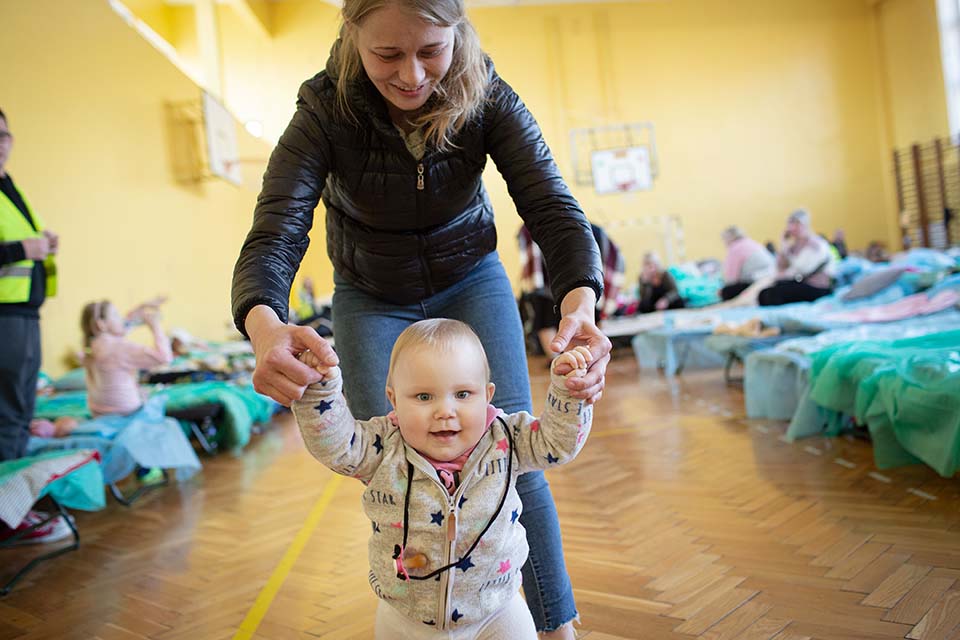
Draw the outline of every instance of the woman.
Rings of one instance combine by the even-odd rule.
[[[639,285],[639,300],[638,313],[649,313],[671,309],[685,308],[685,302],[680,295],[675,279],[663,266],[658,256],[651,252],[644,254]]]
[[[759,306],[776,306],[797,302],[810,302],[830,294],[832,290],[832,278],[835,262],[829,243],[812,230],[810,216],[806,210],[800,209],[792,213],[788,218],[776,264],[778,270],[776,284],[759,292],[758,300]]]
[[[58,246],[58,235],[44,228],[41,221],[31,209],[5,169],[13,144],[13,138],[5,114],[0,110],[0,337],[0,458],[0,462],[17,459],[25,455],[34,410],[38,375],[41,363],[39,310],[46,297],[54,295],[56,288],[56,273],[54,259]],[[53,519],[41,512],[31,511],[16,529],[10,530],[0,523],[0,540],[30,529],[19,539],[26,542],[52,542],[72,534],[69,527],[59,516]]]
[[[744,233],[738,226],[730,226],[722,232],[722,239],[727,248],[727,252],[723,265],[725,286],[721,289],[720,296],[722,300],[726,301],[734,298],[759,279],[772,275],[775,269],[775,258],[763,245],[748,237]]]
[[[523,336],[512,288],[497,255],[493,211],[480,177],[489,154],[507,183],[517,209],[546,255],[562,320],[552,350],[560,352],[579,344],[589,347],[595,362],[585,377],[567,382],[574,396],[596,402],[601,394],[611,344],[594,323],[594,306],[603,289],[599,255],[588,222],[563,181],[532,115],[484,56],[461,0],[346,0],[343,9],[343,24],[325,71],[302,85],[295,115],[271,157],[250,231],[234,272],[233,307],[236,326],[249,335],[258,360],[253,382],[258,390],[286,404],[301,397],[306,386],[320,380],[316,372],[294,357],[307,348],[331,366],[339,362],[331,347],[310,329],[285,325],[290,285],[308,244],[313,212],[322,194],[326,210],[327,250],[334,268],[333,318],[338,352],[344,356],[342,370],[352,412],[359,419],[388,412],[384,393],[390,345],[407,325],[427,317],[449,317],[467,322],[478,332],[490,358],[497,405],[509,412],[531,409]],[[545,637],[573,637],[571,622],[577,615],[563,561],[556,510],[542,473],[522,475],[518,483],[532,553],[524,569],[527,601],[539,631],[554,632]]]

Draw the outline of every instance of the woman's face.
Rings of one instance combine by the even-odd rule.
[[[0,176],[4,176],[4,167],[9,157],[13,142],[12,134],[10,132],[6,120],[0,116]]]
[[[786,231],[789,236],[798,240],[802,241],[806,239],[809,231],[807,227],[801,222],[794,220],[788,220],[786,227]]]
[[[117,307],[111,303],[108,303],[103,320],[98,322],[98,326],[101,333],[108,333],[117,336],[123,336],[126,332],[126,324]]]
[[[357,28],[357,44],[364,68],[368,76],[392,108],[390,113],[413,111],[422,107],[450,68],[454,45],[454,28],[433,25],[393,2],[368,14]]]
[[[642,276],[645,281],[650,282],[654,281],[659,276],[659,270],[658,266],[655,262],[647,260],[643,262],[642,272]]]

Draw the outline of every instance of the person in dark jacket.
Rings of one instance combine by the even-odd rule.
[[[38,376],[41,364],[41,347],[39,309],[47,297],[54,295],[56,288],[56,272],[54,259],[59,243],[58,235],[45,228],[40,219],[32,210],[5,169],[13,144],[13,138],[5,114],[0,110],[0,462],[22,458],[26,453],[35,404]],[[62,517],[31,510],[17,527],[11,528],[0,522],[0,541],[19,534],[21,542],[37,543],[54,542],[72,534],[71,530]]]
[[[308,349],[331,367],[340,362],[330,345],[309,328],[286,325],[290,286],[308,245],[314,210],[322,196],[326,212],[326,249],[334,269],[333,320],[337,351],[344,356],[342,372],[352,414],[361,420],[390,411],[384,394],[390,345],[413,321],[446,316],[466,322],[478,333],[489,357],[501,407],[508,412],[532,409],[522,329],[512,287],[497,254],[493,209],[481,179],[488,154],[504,178],[517,209],[547,259],[552,289],[562,317],[553,348],[558,353],[581,344],[590,350],[594,361],[586,376],[566,382],[573,396],[594,403],[602,393],[611,344],[594,322],[594,307],[603,290],[599,251],[583,212],[565,184],[532,115],[483,53],[461,0],[345,0],[343,23],[325,70],[301,86],[295,115],[270,158],[252,224],[234,271],[233,309],[236,326],[250,337],[257,357],[254,387],[286,405],[301,397],[307,386],[320,380],[318,374],[295,357]],[[564,564],[555,507],[543,474],[533,471],[517,481],[532,553],[524,569],[526,599],[538,628],[552,637],[574,637],[571,622],[577,614]]]
[[[638,300],[638,313],[649,313],[671,309],[685,308],[685,302],[680,295],[675,279],[663,266],[656,254],[648,252],[644,257],[639,283]]]

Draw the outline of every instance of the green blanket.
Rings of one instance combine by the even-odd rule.
[[[842,416],[851,416],[869,428],[873,442],[876,463],[881,469],[923,461],[945,477],[952,477],[960,467],[960,331],[950,331],[895,341],[865,341],[836,344],[811,355],[810,396],[813,402],[836,415],[828,416],[828,432],[836,433],[843,421]]]

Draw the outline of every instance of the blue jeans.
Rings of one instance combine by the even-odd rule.
[[[527,411],[533,413],[523,335],[517,305],[509,280],[496,252],[484,258],[463,281],[417,304],[397,305],[380,300],[356,288],[335,273],[332,311],[336,349],[340,357],[347,401],[355,417],[361,419],[387,414],[391,408],[384,393],[390,354],[394,341],[406,327],[419,320],[441,317],[456,319],[468,323],[480,337],[490,363],[492,380],[496,386],[494,404],[507,412]],[[564,562],[558,517],[550,489],[543,473],[538,471],[520,475],[516,486],[524,507],[520,520],[526,529],[530,554],[522,570],[525,596],[538,630],[551,632],[577,616],[572,590]]]

